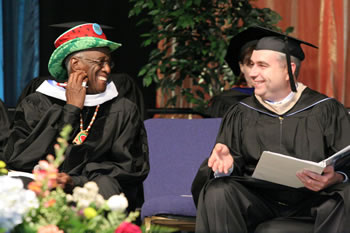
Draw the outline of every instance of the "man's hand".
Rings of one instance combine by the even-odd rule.
[[[79,107],[81,110],[84,106],[85,99],[86,93],[86,88],[82,86],[83,81],[87,81],[88,80],[86,71],[79,70],[70,74],[67,84],[66,90],[66,94],[67,104],[70,104]]]
[[[227,174],[229,169],[232,167],[234,162],[233,157],[230,153],[229,149],[226,145],[219,143],[217,143],[214,148],[210,157],[208,161],[208,166],[212,168],[213,172],[217,171],[221,173],[223,172]]]
[[[60,187],[66,192],[70,193],[72,190],[74,186],[73,180],[72,179],[68,174],[64,173],[58,173],[57,178],[57,182],[59,187]]]
[[[300,171],[302,172],[297,172],[297,177],[299,178],[306,188],[316,192],[324,189],[332,185],[337,183],[341,183],[344,179],[343,175],[340,174],[334,171],[334,167],[332,166],[327,166],[324,170],[322,175],[316,173],[311,171],[306,170]]]

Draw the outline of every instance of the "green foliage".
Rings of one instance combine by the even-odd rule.
[[[242,30],[253,25],[259,25],[279,30],[275,25],[281,18],[279,14],[267,8],[261,9],[252,7],[249,0],[173,0],[169,1],[163,0],[129,0],[135,4],[133,8],[129,13],[129,17],[136,17],[142,13],[148,15],[140,20],[139,24],[151,24],[152,28],[149,32],[142,35],[144,39],[143,46],[156,44],[164,38],[165,42],[163,49],[156,48],[151,51],[148,63],[139,71],[139,76],[143,77],[144,86],[148,86],[154,81],[166,94],[181,86],[186,77],[190,78],[194,86],[199,86],[200,90],[184,89],[181,92],[188,102],[197,104],[197,110],[203,109],[207,104],[206,96],[213,96],[223,91],[225,84],[234,84],[237,79],[225,63],[224,59],[230,38]],[[170,99],[168,104],[176,104],[176,96],[175,99]],[[157,72],[166,78],[160,79]]]

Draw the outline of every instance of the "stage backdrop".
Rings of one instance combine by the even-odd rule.
[[[1,0],[0,15],[0,21],[1,25],[0,34],[0,98],[5,101],[6,107],[14,107],[22,90],[31,79],[38,76],[39,72],[39,0]]]
[[[258,7],[263,7],[270,8],[280,14],[283,18],[278,25],[283,29],[289,26],[293,26],[295,31],[291,35],[311,43],[319,47],[318,50],[307,46],[303,46],[306,56],[306,58],[302,64],[301,72],[299,77],[301,82],[314,89],[329,96],[337,99],[347,107],[350,107],[350,41],[349,20],[350,0],[258,0],[251,3]]]

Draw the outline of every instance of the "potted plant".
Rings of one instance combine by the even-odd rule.
[[[236,78],[225,63],[224,59],[230,38],[242,30],[253,25],[258,25],[280,30],[276,25],[281,18],[279,14],[267,8],[262,9],[253,7],[250,0],[174,0],[170,1],[160,0],[131,0],[134,5],[129,13],[129,17],[134,17],[143,14],[142,20],[138,21],[140,25],[147,23],[152,25],[150,31],[141,36],[144,37],[143,46],[154,44],[158,45],[150,52],[149,61],[139,72],[139,76],[143,77],[143,85],[148,86],[154,81],[167,99],[162,107],[173,106],[178,107],[178,96],[185,99],[196,111],[203,111],[207,105],[209,98],[220,93],[235,84]]]

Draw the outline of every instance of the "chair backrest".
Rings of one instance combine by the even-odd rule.
[[[155,197],[167,195],[191,195],[191,185],[200,165],[205,158],[209,157],[211,151],[214,145],[221,121],[221,118],[207,118],[203,119],[149,119],[144,122],[146,128],[149,146],[150,172],[144,183],[144,191],[145,201]]]

